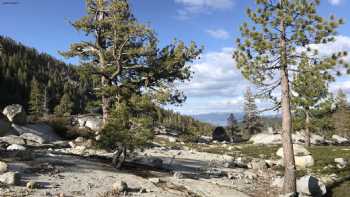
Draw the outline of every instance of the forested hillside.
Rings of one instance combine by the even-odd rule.
[[[77,79],[76,71],[72,65],[68,65],[44,53],[39,52],[33,48],[27,47],[7,37],[0,36],[0,81],[0,89],[1,93],[0,102],[0,109],[9,104],[17,103],[22,105],[28,109],[28,106],[31,89],[31,82],[34,78],[39,82],[41,91],[46,91],[46,92],[47,100],[48,105],[47,106],[50,111],[57,105],[63,93],[64,85],[70,81],[73,81]]]

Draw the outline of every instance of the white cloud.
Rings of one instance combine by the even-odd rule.
[[[341,0],[328,0],[329,3],[336,6],[339,5],[341,5],[339,4],[343,1]]]
[[[229,32],[225,31],[227,30],[221,29],[209,29],[205,31],[207,32],[205,33],[207,33],[212,37],[217,39],[221,39],[225,40],[229,38],[230,38],[230,36]]]
[[[215,51],[204,53],[201,57],[201,59],[191,65],[191,70],[194,72],[193,79],[189,82],[179,85],[179,88],[184,91],[188,98],[185,104],[179,107],[170,107],[173,109],[185,114],[196,114],[216,112],[241,112],[243,109],[243,96],[247,87],[251,87],[254,92],[254,87],[248,80],[244,79],[240,71],[236,68],[235,63],[232,57],[233,48],[223,48],[219,51]],[[328,55],[338,51],[346,51],[350,52],[350,37],[344,36],[337,36],[335,42],[324,45],[314,45],[320,52],[320,54],[326,54]],[[330,88],[333,93],[340,88],[344,89],[350,99],[350,80],[349,75],[345,75],[338,78],[336,82],[331,84]],[[269,102],[265,100],[256,100],[258,106],[260,110],[270,106]],[[346,59],[350,62],[350,56]],[[278,95],[279,91],[275,93]]]
[[[176,1],[174,2],[183,6],[183,8],[178,10],[178,18],[182,19],[186,19],[190,17],[191,15],[196,14],[207,12],[209,12],[212,10],[221,10],[230,9],[234,4],[233,0],[173,0]]]

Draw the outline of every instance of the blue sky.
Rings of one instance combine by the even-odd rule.
[[[246,8],[254,6],[254,0],[130,0],[134,14],[140,22],[149,24],[157,32],[161,45],[167,44],[175,38],[189,42],[193,40],[198,44],[204,46],[205,50],[201,59],[191,66],[195,74],[192,82],[179,87],[184,90],[188,97],[187,101],[183,106],[173,108],[185,114],[193,114],[213,112],[237,112],[242,111],[243,94],[245,89],[250,85],[235,68],[232,58],[232,51],[234,47],[234,41],[240,34],[239,27],[246,19],[245,12]],[[84,34],[77,32],[70,26],[69,21],[74,21],[85,14],[85,5],[84,0],[0,0],[0,35],[8,36],[29,46],[36,48],[40,51],[48,53],[67,62],[77,63],[77,59],[65,60],[56,52],[66,50],[71,43],[85,39]],[[339,29],[339,38],[336,43],[329,46],[323,46],[324,53],[340,49],[350,51],[350,14],[348,10],[350,6],[350,0],[321,0],[319,11],[321,15],[328,16],[332,14],[344,18],[347,23]],[[333,91],[338,88],[343,88],[350,94],[350,82],[349,77],[345,76],[338,79],[331,87]],[[4,2],[20,2],[16,5],[5,5]],[[263,101],[258,101],[259,107],[267,104]]]

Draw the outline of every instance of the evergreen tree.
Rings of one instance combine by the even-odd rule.
[[[37,116],[38,115],[42,115],[42,114],[44,111],[44,96],[41,88],[38,82],[34,77],[31,82],[31,88],[29,104],[30,106],[30,113]]]
[[[324,55],[319,55],[317,50],[310,47],[311,44],[319,44],[333,41],[336,33],[336,28],[344,21],[336,20],[333,15],[328,21],[317,14],[316,9],[320,2],[319,0],[256,0],[257,5],[255,10],[249,9],[247,11],[248,16],[252,21],[251,25],[244,23],[241,27],[241,39],[237,39],[237,45],[234,56],[238,67],[246,78],[258,86],[261,91],[260,95],[264,95],[276,102],[275,110],[281,107],[282,115],[282,139],[285,170],[284,177],[283,193],[296,193],[296,170],[291,136],[292,128],[291,108],[290,99],[290,72],[299,72],[298,64],[302,59],[307,58],[313,61],[313,66],[331,69],[338,63],[339,58],[346,55],[344,52],[336,53],[330,56]],[[281,91],[280,98],[273,97],[273,91],[279,87]]]
[[[346,94],[340,89],[338,91],[335,99],[336,103],[336,110],[333,115],[332,117],[333,119],[335,130],[335,132],[339,135],[346,137],[349,137],[350,135],[350,108],[348,103],[347,100]]]
[[[237,138],[240,134],[240,131],[237,120],[236,119],[233,113],[232,113],[228,116],[227,121],[227,130],[230,131],[231,137],[231,141],[233,142],[235,138],[236,136]]]
[[[68,93],[65,93],[62,97],[59,104],[55,108],[55,112],[56,114],[61,116],[64,115],[64,116],[71,115],[73,110],[74,104],[70,97]]]
[[[244,108],[244,116],[243,120],[244,130],[244,135],[247,137],[261,132],[262,128],[263,124],[262,126],[261,120],[258,114],[257,107],[255,102],[255,98],[250,89],[251,88],[248,88],[244,96],[245,97]]]
[[[183,42],[176,41],[160,49],[158,47],[158,41],[153,30],[146,26],[139,23],[133,15],[127,0],[86,0],[87,8],[87,15],[72,24],[76,29],[84,32],[88,35],[92,35],[93,40],[72,44],[69,51],[61,54],[67,57],[73,57],[78,56],[83,60],[86,71],[92,75],[97,75],[100,79],[98,90],[98,94],[101,98],[103,121],[106,126],[110,114],[111,106],[119,110],[119,106],[129,102],[133,95],[151,94],[155,92],[169,92],[166,102],[171,103],[178,103],[183,102],[185,98],[182,93],[174,88],[173,83],[176,81],[184,81],[190,79],[191,73],[187,63],[198,57],[201,51],[193,42],[188,48]],[[113,140],[116,143],[121,143],[120,149],[127,149],[129,144],[123,143],[123,139],[117,138]],[[119,159],[114,159],[114,163],[118,168],[126,155],[121,157],[114,155]],[[128,126],[123,129],[119,128],[116,132],[130,129]],[[125,155],[125,150],[120,153]],[[154,101],[159,98],[153,98]],[[130,115],[128,117],[134,117]]]
[[[333,80],[333,77],[326,72],[323,71],[311,64],[310,59],[304,58],[300,63],[299,68],[300,72],[297,73],[292,84],[292,91],[293,95],[292,100],[292,104],[295,109],[296,120],[299,121],[299,124],[303,125],[305,140],[305,144],[310,147],[310,132],[315,129],[313,122],[315,122],[313,119],[315,118],[313,113],[319,112],[318,108],[322,102],[327,101],[326,99],[328,95],[328,81]]]

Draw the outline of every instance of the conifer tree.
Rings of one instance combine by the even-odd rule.
[[[41,115],[44,111],[44,96],[38,82],[34,77],[31,82],[31,88],[29,104],[30,106],[30,113],[37,116],[37,115]]]
[[[114,125],[109,123],[109,116],[112,111],[123,111],[123,113],[115,113],[120,116],[133,110],[130,99],[135,95],[150,94],[154,94],[154,92],[167,92],[168,98],[164,101],[167,103],[179,103],[183,102],[185,98],[182,92],[174,88],[173,83],[189,80],[191,76],[191,72],[187,63],[198,57],[201,51],[193,41],[188,47],[181,41],[176,41],[162,48],[158,48],[158,41],[153,30],[146,26],[139,23],[133,15],[127,0],[86,0],[87,10],[87,15],[72,24],[77,30],[85,32],[93,40],[72,44],[69,51],[61,54],[67,57],[80,57],[83,61],[86,71],[92,75],[96,75],[100,77],[100,81],[97,94],[100,96],[101,100],[104,125]],[[119,150],[125,150],[129,149],[130,145],[120,138],[111,140],[119,145],[110,147],[115,147]],[[120,164],[126,156],[126,151],[121,151],[120,155],[116,154],[113,160],[115,166],[120,167]],[[125,128],[115,127],[114,132],[123,132],[134,127],[123,124]],[[132,115],[128,115],[132,125],[141,123],[133,119]],[[126,105],[131,109],[121,110],[119,105]],[[145,131],[142,127],[136,126],[141,133]],[[156,96],[153,100],[158,100]],[[109,135],[111,137],[118,135]]]
[[[304,125],[303,126],[305,139],[305,144],[310,147],[310,133],[313,128],[314,116],[322,102],[325,102],[329,94],[328,91],[328,82],[334,80],[333,77],[319,67],[313,66],[309,59],[305,58],[300,61],[299,68],[300,72],[297,73],[292,83],[292,104],[295,109],[295,114],[297,119],[301,119],[300,124]]]
[[[350,107],[347,101],[347,97],[345,93],[340,89],[339,89],[336,96],[335,101],[336,106],[336,110],[333,115],[332,117],[334,124],[335,130],[337,134],[345,137],[349,137],[350,135]]]
[[[298,65],[302,58],[307,58],[311,61],[315,67],[332,68],[338,63],[339,58],[346,55],[346,53],[340,52],[330,56],[326,55],[320,56],[316,50],[309,45],[316,44],[326,43],[334,40],[336,29],[344,21],[336,20],[333,16],[328,20],[318,15],[316,10],[321,0],[256,0],[257,5],[255,10],[249,9],[247,11],[248,16],[251,20],[252,24],[244,23],[241,27],[241,39],[237,39],[237,45],[234,56],[238,67],[246,78],[258,86],[260,90],[260,94],[272,99],[276,102],[276,110],[281,107],[282,115],[282,138],[285,169],[284,177],[283,194],[296,193],[296,170],[291,136],[292,128],[290,93],[290,72],[299,72]],[[274,97],[273,91],[280,87],[281,93],[279,98]]]
[[[240,135],[240,130],[238,126],[238,122],[236,118],[232,112],[228,117],[227,120],[227,130],[230,131],[231,137],[231,141],[233,142],[235,137],[236,137]]]
[[[64,94],[61,99],[59,105],[58,104],[55,108],[55,113],[62,116],[62,115],[66,116],[71,115],[73,110],[74,104],[70,97],[71,96],[67,93],[64,93]]]
[[[250,89],[251,88],[248,88],[245,93],[244,98],[245,98],[244,107],[244,113],[245,113],[243,118],[244,132],[246,137],[259,133],[262,129],[263,124],[262,126],[261,120],[258,114],[257,107],[255,102],[255,98]]]

